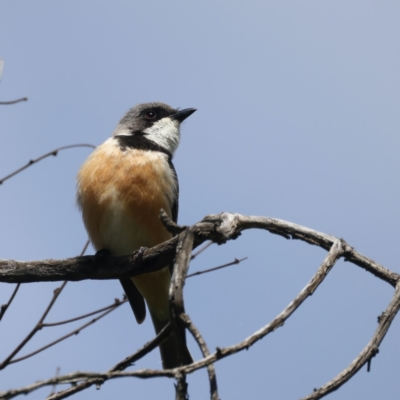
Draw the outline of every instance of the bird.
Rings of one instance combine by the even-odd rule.
[[[82,214],[83,222],[96,253],[106,252],[114,256],[125,256],[144,248],[150,248],[172,238],[172,234],[162,225],[159,215],[162,208],[175,223],[178,217],[179,191],[178,179],[172,160],[180,140],[180,126],[183,121],[195,112],[196,108],[176,109],[162,102],[141,103],[128,110],[117,125],[110,138],[96,148],[80,168],[77,178],[77,202]],[[170,321],[169,292],[171,277],[170,265],[160,270],[129,278],[119,279],[138,323],[142,324],[146,315],[146,301],[156,334],[160,332]],[[193,359],[186,345],[185,337],[175,330],[159,346],[164,370],[192,363]]]

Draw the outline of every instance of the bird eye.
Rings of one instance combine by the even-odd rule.
[[[152,111],[147,111],[149,112],[146,112],[144,116],[145,116],[146,119],[151,120],[155,119],[157,115],[156,112]]]

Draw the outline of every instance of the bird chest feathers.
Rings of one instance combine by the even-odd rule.
[[[168,156],[162,152],[141,150],[130,148],[121,148],[115,138],[110,138],[105,143],[98,147],[83,165],[78,175],[78,202],[82,210],[83,220],[96,250],[108,249],[115,255],[128,255],[142,246],[151,247],[171,238],[171,234],[163,227],[159,217],[161,207],[171,216],[171,209],[177,194],[177,183],[168,161]]]

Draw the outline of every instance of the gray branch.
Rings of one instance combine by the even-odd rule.
[[[112,258],[113,268],[109,268],[111,259],[98,260],[93,256],[77,257],[60,260],[26,261],[0,260],[0,282],[13,283],[43,282],[50,281],[78,281],[88,279],[101,280],[135,276],[160,269],[174,260],[178,237],[174,238],[157,246],[146,250],[139,258],[135,255]],[[207,240],[221,244],[237,238],[243,230],[254,229],[262,229],[289,239],[298,239],[323,248],[329,250],[337,238],[287,221],[266,217],[246,216],[230,213],[223,213],[215,215],[208,215],[201,221],[191,227],[195,235],[194,249]],[[400,275],[385,268],[374,261],[362,255],[346,244],[344,255],[345,259],[359,266],[395,287]]]
[[[169,377],[177,379],[177,399],[184,399],[186,395],[186,375],[207,366],[209,373],[212,400],[218,398],[214,369],[211,365],[219,360],[249,348],[261,339],[283,325],[290,316],[317,288],[333,267],[338,259],[342,257],[395,287],[394,295],[388,307],[379,319],[378,327],[370,341],[361,353],[345,370],[332,380],[302,400],[319,399],[338,388],[347,381],[364,365],[369,362],[378,352],[379,347],[400,307],[400,275],[387,269],[356,251],[343,240],[326,234],[285,221],[271,218],[247,216],[229,213],[223,213],[218,215],[209,215],[197,224],[183,230],[178,236],[158,246],[146,250],[139,256],[135,255],[104,260],[93,257],[81,257],[64,260],[49,260],[33,262],[0,261],[0,281],[14,283],[62,280],[111,279],[133,276],[163,268],[175,259],[175,267],[170,292],[172,317],[170,329],[185,328],[190,330],[202,349],[203,359],[181,367],[169,370],[141,370],[130,372],[122,372],[133,360],[154,348],[160,339],[161,334],[137,353],[108,371],[104,373],[79,372],[57,377],[22,388],[0,393],[0,399],[9,399],[19,394],[25,394],[43,386],[66,383],[75,384],[70,389],[51,395],[50,400],[61,399],[96,383],[102,384],[109,379],[125,377],[138,377],[142,378]],[[262,229],[289,239],[298,239],[328,250],[328,254],[311,280],[292,302],[275,318],[269,323],[238,344],[224,348],[217,348],[215,352],[210,354],[206,344],[200,334],[185,313],[183,297],[183,289],[192,250],[208,239],[219,244],[236,238],[246,229]],[[170,225],[173,230],[182,228]],[[108,268],[111,261],[114,268]]]

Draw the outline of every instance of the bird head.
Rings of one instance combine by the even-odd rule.
[[[154,102],[150,103],[145,103],[137,105],[129,110],[120,121],[113,133],[113,136],[125,136],[142,135],[147,139],[157,144],[172,154],[174,153],[179,144],[180,136],[180,124],[189,116],[197,110],[193,108],[189,108],[181,110],[172,108],[171,106],[161,102]]]

